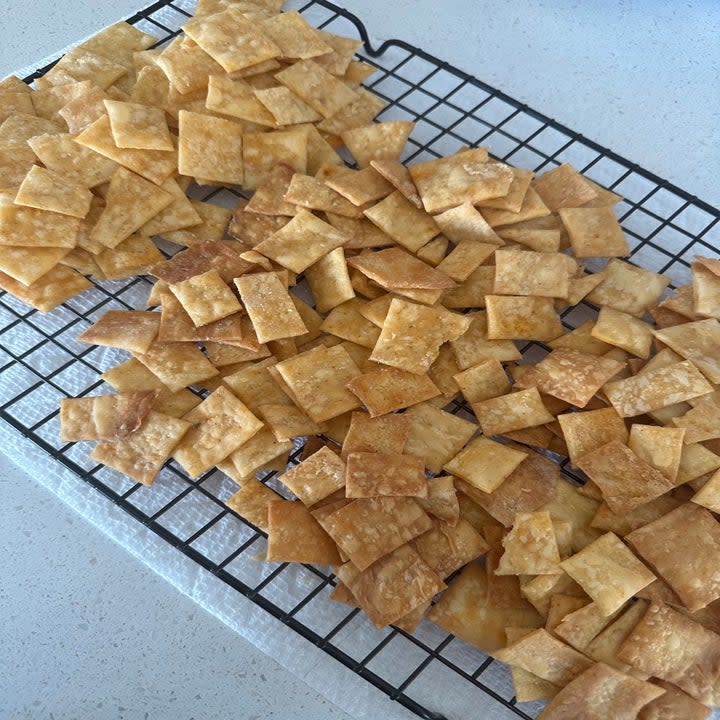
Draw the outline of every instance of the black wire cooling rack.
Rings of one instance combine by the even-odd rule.
[[[265,536],[223,505],[237,487],[217,470],[192,481],[171,461],[149,489],[87,459],[87,445],[59,443],[58,403],[61,397],[94,394],[102,384],[98,375],[121,358],[115,351],[79,344],[75,337],[108,310],[144,307],[150,283],[142,277],[102,283],[46,315],[31,310],[8,294],[0,293],[0,417],[169,544],[423,719],[462,718],[477,708],[482,692],[486,718],[535,717],[540,704],[516,704],[507,671],[486,655],[424,621],[412,636],[394,627],[375,631],[358,611],[328,599],[335,579],[312,566],[264,564]],[[359,57],[378,69],[365,84],[388,103],[379,119],[411,119],[417,121],[403,160],[418,161],[452,153],[462,146],[486,145],[496,158],[540,172],[567,161],[597,182],[625,197],[617,209],[632,249],[632,262],[671,277],[674,287],[689,281],[689,265],[695,253],[716,256],[720,245],[720,211],[514,99],[404,41],[390,40],[374,48],[360,20],[326,0],[307,3],[289,2],[315,26],[364,41]],[[129,22],[165,41],[176,35],[193,10],[193,0],[161,0],[129,18]],[[240,196],[223,188],[198,196],[230,207]],[[569,328],[577,325],[579,309],[570,309],[563,320]],[[44,73],[48,66],[25,78],[28,83]],[[536,345],[532,342],[524,350],[531,355]],[[465,408],[459,403],[450,408],[458,413]],[[272,473],[262,479],[273,485]]]

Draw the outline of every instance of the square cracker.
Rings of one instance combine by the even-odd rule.
[[[228,507],[244,519],[264,532],[268,531],[268,506],[270,502],[281,498],[278,494],[261,482],[253,478],[248,478],[243,483],[240,489],[224,502]]]
[[[225,386],[221,386],[187,414],[184,419],[199,423],[188,431],[173,452],[174,457],[192,477],[196,477],[218,464],[239,447],[248,441],[263,427],[263,423],[236,397]]]
[[[100,275],[106,279],[120,279],[135,275],[146,274],[149,268],[161,260],[163,256],[151,239],[138,233],[134,233],[113,248],[107,248],[94,256]]]
[[[317,313],[324,313],[346,302],[355,297],[355,292],[351,284],[343,246],[331,251],[305,270],[305,277],[315,302],[314,306]]]
[[[344,197],[332,189],[319,178],[296,173],[291,180],[283,199],[292,204],[315,211],[328,212],[352,218],[362,218],[362,211]]]
[[[437,356],[441,345],[445,342],[457,339],[467,330],[471,319],[440,308],[423,306],[396,298],[392,301],[381,332],[370,359],[394,367],[418,374],[426,373]]]
[[[563,208],[558,211],[569,236],[574,255],[579,258],[596,257],[624,257],[630,255],[630,249],[623,232],[611,207],[588,207],[584,208]]]
[[[530,340],[548,341],[554,339],[563,333],[563,327],[554,305],[552,298],[529,296],[510,296],[486,295],[486,305],[489,339]]]
[[[443,521],[451,526],[455,526],[460,520],[460,507],[452,476],[445,475],[438,477],[431,478],[427,480],[428,494],[426,498],[418,498],[417,500],[421,507],[429,514]]]
[[[276,123],[272,113],[259,101],[252,86],[242,79],[233,79],[230,75],[212,74],[208,79],[208,88],[206,102],[206,106],[208,110],[261,126],[274,127]]]
[[[0,272],[0,288],[10,293],[22,301],[42,312],[48,312],[75,295],[91,287],[92,283],[81,274],[70,268],[60,265],[56,265],[32,284],[26,286],[4,273]]]
[[[435,519],[432,529],[412,541],[412,545],[429,566],[443,579],[448,577],[463,566],[479,557],[488,551],[488,545],[480,533],[465,519],[460,519],[453,525]]]
[[[603,663],[596,663],[565,686],[550,701],[543,711],[544,720],[565,720],[569,718],[591,717],[602,707],[603,716],[617,720],[632,720],[646,716],[638,713],[650,703],[665,692],[655,684],[621,672]]]
[[[531,513],[518,513],[510,531],[502,540],[504,551],[495,570],[496,575],[554,575],[560,572],[560,555],[555,531],[550,514],[545,510]]]
[[[470,325],[467,331],[459,338],[449,343],[457,363],[458,369],[463,370],[470,368],[474,365],[489,359],[495,359],[501,362],[516,360],[521,358],[520,352],[513,341],[509,339],[489,339],[487,328],[487,315],[484,311],[472,312],[464,316],[470,319]]]
[[[280,405],[285,404],[292,404],[292,402],[267,370],[274,365],[278,360],[272,356],[264,360],[248,365],[233,373],[224,377],[223,382],[255,413],[260,413],[260,407],[264,404]]]
[[[161,150],[143,150],[127,148],[118,148],[115,144],[112,134],[109,117],[105,114],[101,116],[88,126],[75,138],[77,142],[143,177],[156,184],[161,184],[177,170],[177,153]]]
[[[603,498],[613,512],[620,514],[634,510],[643,504],[664,494],[673,488],[674,484],[655,468],[641,459],[625,445],[616,439],[611,441],[582,456],[576,463],[601,490]]]
[[[345,486],[345,463],[336,453],[326,447],[322,447],[317,451],[297,465],[280,476],[281,482],[291,490],[306,506],[311,507]]]
[[[378,327],[363,316],[358,310],[364,306],[364,301],[358,298],[352,298],[344,303],[333,308],[322,323],[320,329],[324,332],[343,339],[370,350],[374,347],[380,334]]]
[[[346,458],[347,465],[345,478],[346,488],[345,493],[347,498],[361,498],[387,496],[427,497],[427,487],[424,462],[421,458],[406,454],[376,452],[350,452]]]
[[[104,103],[110,120],[111,131],[116,145],[120,148],[128,148],[173,151],[174,149],[166,119],[166,115],[163,109],[135,103],[105,99]]]
[[[315,122],[321,119],[321,115],[288,88],[283,85],[269,88],[259,88],[254,90],[255,99],[270,113],[274,125],[280,127]]]
[[[321,422],[341,415],[360,406],[360,401],[347,388],[347,384],[361,373],[359,369],[345,348],[340,345],[328,348],[319,348],[304,352],[277,364],[276,367],[283,380],[287,383],[297,402],[314,421]]]
[[[709,511],[693,503],[686,503],[660,518],[633,531],[625,538],[642,558],[653,567],[672,588],[691,612],[698,610],[720,598],[720,524]]]
[[[268,540],[266,561],[271,562],[293,562],[312,563],[324,565],[335,565],[342,561],[335,544],[302,503],[278,498],[269,501],[267,508],[268,516]]]
[[[373,160],[382,161],[398,161],[405,147],[407,140],[415,125],[413,121],[394,120],[373,123],[366,125],[349,129],[341,133],[341,139],[360,168],[368,168]]]
[[[234,477],[243,482],[272,461],[286,457],[288,452],[293,448],[293,441],[277,441],[272,431],[268,428],[262,428],[249,440],[232,453],[224,463],[228,463],[234,472]],[[282,460],[282,466],[286,465],[286,460]]]
[[[412,252],[416,252],[440,232],[438,227],[431,216],[408,201],[399,191],[396,191],[363,212],[369,220],[403,247]]]
[[[29,147],[4,147],[0,146],[0,173],[4,179],[4,185],[6,190],[10,191],[17,188],[23,180],[37,159],[33,150]]]
[[[253,265],[242,259],[231,245],[217,240],[206,240],[176,254],[170,259],[156,265],[152,269],[152,275],[169,284],[178,283],[195,276],[213,269],[217,270],[224,281],[228,283],[247,272]]]
[[[99,442],[90,455],[91,459],[104,464],[127,475],[133,479],[145,485],[151,485],[160,470],[191,425],[187,421],[151,411],[140,428],[126,437],[116,440]]]
[[[608,615],[616,611],[632,596],[655,580],[655,576],[614,533],[606,533],[574,555],[560,563],[562,569],[572,577],[594,601],[600,611]]]
[[[51,248],[71,248],[75,246],[77,241],[80,225],[79,219],[58,213],[15,205],[0,203],[0,246],[8,245],[20,247]]]
[[[221,12],[194,17],[183,26],[183,31],[229,73],[246,68],[279,56],[281,52],[280,48],[271,40],[250,20],[241,13],[231,8]]]
[[[217,370],[196,346],[183,343],[164,343],[154,342],[145,353],[137,354],[137,359],[159,378],[171,391],[176,392],[188,386],[219,374]]]
[[[384,556],[430,529],[434,523],[430,518],[412,498],[394,497],[359,498],[324,518],[323,525],[330,535],[337,543],[341,551],[362,571]]]
[[[79,218],[83,218],[89,213],[92,197],[92,193],[85,187],[67,179],[61,174],[49,169],[33,165],[21,183],[14,200],[15,204],[39,209]]]
[[[303,100],[324,118],[330,117],[357,99],[358,94],[311,59],[306,59],[295,63],[276,74],[275,78]]]
[[[247,133],[243,135],[242,154],[243,158],[244,176],[243,187],[247,190],[254,190],[264,179],[267,173],[279,162],[283,162],[293,168],[294,172],[305,173],[307,168],[308,156],[308,133],[301,128],[269,133]]]
[[[517,387],[526,387],[535,386],[543,393],[556,397],[580,408],[585,407],[605,383],[622,370],[623,364],[610,358],[591,355],[571,349],[561,348],[553,351],[518,380]]]
[[[360,206],[380,200],[390,194],[393,190],[393,186],[379,173],[373,167],[367,167],[361,170],[352,170],[348,168],[342,168],[335,172],[331,172],[328,176],[323,178],[328,186],[350,201],[354,206]],[[332,165],[327,167],[336,168]]]
[[[160,324],[160,316],[157,312],[144,311],[110,310],[85,331],[78,336],[79,341],[96,345],[121,348],[134,353],[144,353],[149,349],[157,336]]]
[[[652,327],[647,323],[627,313],[622,312],[606,306],[601,308],[598,318],[591,332],[591,336],[613,346],[618,347],[640,358],[649,358],[653,337]]]
[[[256,251],[272,259],[281,265],[295,272],[301,272],[319,260],[329,252],[345,244],[350,238],[303,208],[286,225],[254,247]]]
[[[446,237],[456,244],[464,241],[481,242],[497,247],[504,244],[502,239],[496,233],[483,216],[474,206],[471,202],[467,201],[433,216],[438,226]]]
[[[628,431],[624,422],[613,407],[583,412],[571,412],[558,415],[557,419],[560,424],[567,447],[571,464],[577,466],[578,461],[587,453],[613,440],[625,444],[628,439]]]
[[[521,390],[472,404],[472,408],[484,433],[488,435],[499,435],[508,432],[553,422],[554,418],[544,405],[538,389],[534,387],[526,390]]]
[[[424,402],[411,407],[404,415],[411,422],[404,452],[421,458],[429,470],[434,473],[439,473],[450,460],[455,457],[475,433],[478,427],[470,421],[436,407],[432,403]]]
[[[202,224],[204,220],[196,209],[196,205],[186,196],[186,192],[174,178],[168,178],[160,187],[174,197],[173,201],[149,221],[140,228],[139,232],[145,236],[160,235],[183,229],[189,229]]]
[[[391,185],[395,188],[418,209],[422,209],[423,205],[414,183],[406,166],[396,160],[379,160],[375,159],[370,161],[370,166],[376,171]]]
[[[495,276],[494,293],[502,295],[526,295],[557,298],[566,298],[569,291],[569,277],[574,264],[571,260],[568,264],[568,256],[561,253],[538,253],[524,250],[500,249],[495,252]]]
[[[239,185],[243,184],[243,165],[242,146],[244,126],[231,120],[198,113],[180,110],[179,117],[179,134],[178,169],[181,174],[200,179],[207,183],[234,184]]]
[[[62,131],[60,126],[49,120],[31,115],[20,113],[16,113],[7,117],[0,125],[0,147],[25,147],[28,140],[34,136],[49,133],[57,133]]]
[[[446,587],[440,578],[411,546],[406,545],[391,552],[371,567],[360,572],[349,563],[338,568],[338,576],[349,588],[360,607],[364,609],[375,626],[380,627],[399,621],[415,609],[426,606],[435,595]]]
[[[352,412],[350,426],[344,440],[340,456],[346,459],[349,453],[357,452],[402,453],[406,443],[410,429],[410,420],[406,414],[389,414],[374,418],[364,412]]]
[[[656,338],[661,341],[687,360],[692,361],[697,368],[713,383],[720,383],[720,322],[714,318],[709,318],[662,329],[654,332]]]
[[[275,272],[246,274],[234,280],[246,311],[251,320],[260,343],[291,337],[295,337],[305,334],[308,330],[293,303],[286,288]]]
[[[636,455],[659,471],[670,481],[674,483],[677,478],[683,449],[684,428],[659,427],[651,425],[633,424],[631,428],[628,446]]]
[[[532,185],[552,212],[556,212],[561,208],[581,206],[597,197],[597,191],[591,181],[581,175],[570,164],[564,163],[559,166],[542,174],[533,180]]]
[[[621,417],[632,417],[664,408],[712,392],[713,388],[691,361],[684,361],[656,368],[628,378],[607,383],[603,389],[615,409]]]
[[[348,389],[357,396],[373,418],[425,401],[440,394],[439,390],[426,374],[417,374],[390,367],[381,367],[361,374],[348,383]]]
[[[273,41],[281,50],[281,59],[305,59],[328,54],[333,52],[333,47],[324,41],[319,31],[314,28],[296,11],[288,11],[262,21],[260,25],[261,31]]]
[[[271,429],[278,441],[289,440],[303,436],[310,436],[319,434],[323,432],[324,426],[313,421],[299,408],[294,405],[284,403],[278,404],[263,403],[259,408],[259,414],[265,422]]]
[[[173,196],[151,182],[123,167],[118,167],[113,176],[106,197],[106,204],[99,218],[90,233],[90,239],[111,248],[115,247],[150,220],[173,201]]]
[[[169,289],[177,298],[194,323],[198,327],[211,323],[238,312],[243,308],[228,285],[221,277],[217,270],[211,269],[204,273],[192,277],[178,283],[169,285]]]
[[[185,38],[179,38],[175,39],[168,44],[156,58],[155,63],[164,72],[174,91],[184,95],[203,91],[207,88],[209,76],[214,76],[224,72],[222,67],[209,55],[202,48]]]
[[[617,655],[620,660],[629,664],[639,671],[671,683],[701,702],[710,705],[720,704],[719,678],[720,656],[720,636],[667,605],[652,603],[642,618],[619,648]]]
[[[3,246],[0,255],[0,271],[23,285],[28,286],[35,283],[52,270],[63,257],[68,254],[70,248],[44,247],[33,248],[12,246]]]
[[[496,246],[489,243],[478,242],[473,240],[465,240],[459,242],[451,251],[436,267],[438,271],[447,275],[452,279],[460,283],[464,281],[494,253]]]
[[[489,358],[455,375],[454,378],[466,400],[471,403],[478,402],[503,395],[510,391],[511,386],[506,372],[500,361],[495,358]]]
[[[443,466],[446,471],[464,480],[472,486],[486,493],[491,493],[501,486],[508,476],[528,457],[528,453],[491,440],[485,437],[478,437],[470,443],[454,457]]]
[[[396,247],[386,249],[349,258],[348,265],[358,269],[369,278],[386,288],[391,287],[395,289],[442,289],[451,287],[455,284],[446,274],[436,269],[404,250]]]
[[[461,151],[454,155],[420,163],[408,167],[411,177],[419,193],[426,211],[430,213],[438,213],[466,202],[476,204],[487,199],[499,197],[506,194],[514,178],[512,169],[503,164],[488,162],[487,150],[483,148],[474,148]]]

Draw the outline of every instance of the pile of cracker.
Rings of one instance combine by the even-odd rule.
[[[691,266],[691,283],[668,294],[669,278],[628,263],[629,247],[612,206],[621,199],[563,164],[538,176],[492,159],[485,148],[461,148],[451,156],[405,166],[400,161],[413,124],[404,120],[372,122],[384,104],[359,85],[371,68],[352,58],[359,43],[314,29],[270,0],[206,0],[178,37],[162,48],[148,49],[154,39],[120,23],[68,53],[32,90],[10,78],[0,86],[5,121],[0,126],[0,163],[7,185],[0,211],[0,286],[41,310],[49,310],[97,278],[147,274],[155,279],[146,310],[109,311],[83,332],[80,341],[126,350],[130,357],[102,374],[114,393],[63,400],[61,410],[62,440],[96,442],[90,457],[149,486],[169,458],[195,479],[218,468],[240,485],[226,505],[268,536],[267,561],[332,565],[337,580],[332,599],[362,608],[374,624],[412,632],[424,618],[510,665],[518,701],[549,700],[541,718],[704,718],[720,694],[720,260],[698,257]],[[185,195],[199,184],[255,191],[231,211]],[[561,317],[576,304],[588,308],[586,321],[569,331]],[[561,474],[561,462],[588,481],[580,487]],[[166,259],[156,247],[159,237],[179,250]],[[519,349],[532,344],[533,363]]]

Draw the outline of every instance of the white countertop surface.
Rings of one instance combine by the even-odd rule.
[[[1,627],[0,717],[14,720],[44,718],[195,720],[234,718],[345,718],[350,717],[161,579],[0,455],[0,487],[3,509],[0,531],[0,605]],[[720,4],[707,0],[582,3],[558,0],[527,0],[522,3],[455,0],[346,0],[342,4],[365,21],[372,38],[400,37],[467,71],[716,206],[720,206],[720,15]],[[0,77],[32,64],[138,9],[136,0],[96,3],[85,0],[6,0],[0,32]],[[409,714],[380,700],[378,717],[401,718]]]

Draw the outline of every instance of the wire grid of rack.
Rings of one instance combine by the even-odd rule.
[[[516,704],[507,671],[486,655],[424,621],[412,636],[393,627],[375,631],[358,611],[328,599],[335,578],[317,567],[262,563],[266,536],[223,505],[236,486],[217,470],[191,480],[171,461],[149,489],[87,459],[87,445],[59,443],[58,403],[61,397],[92,395],[103,385],[98,375],[123,357],[119,352],[78,344],[76,336],[108,310],[143,307],[151,284],[143,277],[122,281],[104,282],[46,315],[30,310],[6,293],[0,293],[0,417],[80,477],[127,512],[133,518],[338,661],[423,718],[463,717],[476,706],[480,692],[492,717],[535,717],[539,703]],[[593,180],[625,197],[617,211],[632,248],[632,263],[669,275],[674,287],[689,281],[689,265],[695,253],[715,256],[720,245],[720,211],[484,83],[401,40],[390,40],[374,48],[358,18],[325,0],[287,3],[302,12],[312,25],[364,41],[359,57],[377,68],[365,85],[388,103],[379,120],[411,119],[417,122],[403,159],[412,162],[449,154],[464,146],[486,145],[494,157],[539,172],[567,161]],[[160,0],[128,19],[130,23],[158,37],[161,43],[176,35],[194,8],[193,0]],[[228,189],[204,190],[194,195],[230,207],[240,196]],[[570,329],[587,317],[587,305],[567,310],[562,321]],[[527,359],[545,352],[540,343],[529,343],[522,349]],[[279,489],[272,472],[260,479]],[[48,65],[25,79],[29,82],[46,72]],[[459,402],[448,408],[457,413],[468,410]]]

